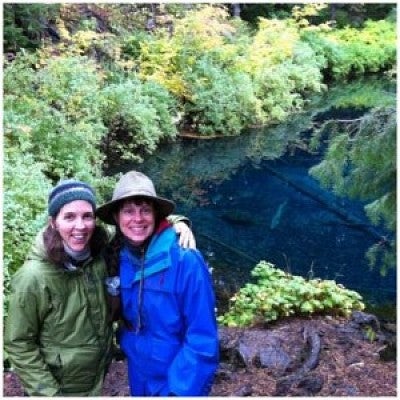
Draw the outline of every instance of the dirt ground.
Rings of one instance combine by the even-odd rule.
[[[321,349],[319,362],[316,368],[311,371],[308,392],[305,391],[306,381],[299,385],[291,387],[285,396],[303,396],[315,387],[315,382],[320,382],[315,396],[355,396],[359,397],[396,396],[396,361],[382,361],[379,356],[379,352],[382,348],[382,344],[376,341],[364,340],[355,337],[349,341],[342,336],[338,335],[334,323],[321,320],[318,325],[321,336]],[[225,396],[275,396],[279,377],[268,369],[255,366],[227,369],[222,364],[218,372],[210,396],[214,397]],[[109,397],[120,397],[129,396],[125,361],[113,361],[105,381],[103,395]],[[292,320],[272,329],[280,329],[280,334],[285,341],[298,340],[298,335],[304,322],[300,320]],[[4,372],[4,396],[23,396],[23,391],[17,377],[11,372]]]

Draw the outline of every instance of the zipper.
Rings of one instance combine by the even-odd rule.
[[[145,249],[141,247],[140,269],[140,277],[138,295],[138,304],[137,321],[135,333],[138,334],[141,330],[143,327],[142,304],[143,306],[144,284],[144,275],[145,253]]]

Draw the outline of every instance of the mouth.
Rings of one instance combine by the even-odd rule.
[[[132,231],[132,234],[139,235],[140,235],[146,232],[147,228],[148,227],[142,226],[144,227],[130,227],[129,229],[131,233]]]
[[[85,243],[87,240],[88,235],[86,234],[75,234],[71,236],[73,237],[72,238],[75,242],[80,243]]]

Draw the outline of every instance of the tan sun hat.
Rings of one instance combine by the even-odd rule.
[[[136,171],[130,171],[122,176],[117,183],[113,193],[112,200],[97,208],[96,214],[100,219],[109,224],[116,224],[113,215],[116,209],[117,204],[122,200],[134,197],[141,197],[148,198],[154,201],[158,212],[161,217],[165,217],[171,214],[175,208],[175,204],[173,201],[157,196],[153,182],[147,176],[140,172]]]

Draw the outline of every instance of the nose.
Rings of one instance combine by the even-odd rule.
[[[85,227],[85,226],[84,222],[82,218],[77,218],[76,222],[75,227],[79,229],[84,229]]]
[[[133,220],[137,222],[142,220],[142,214],[141,210],[134,210],[133,215]]]

